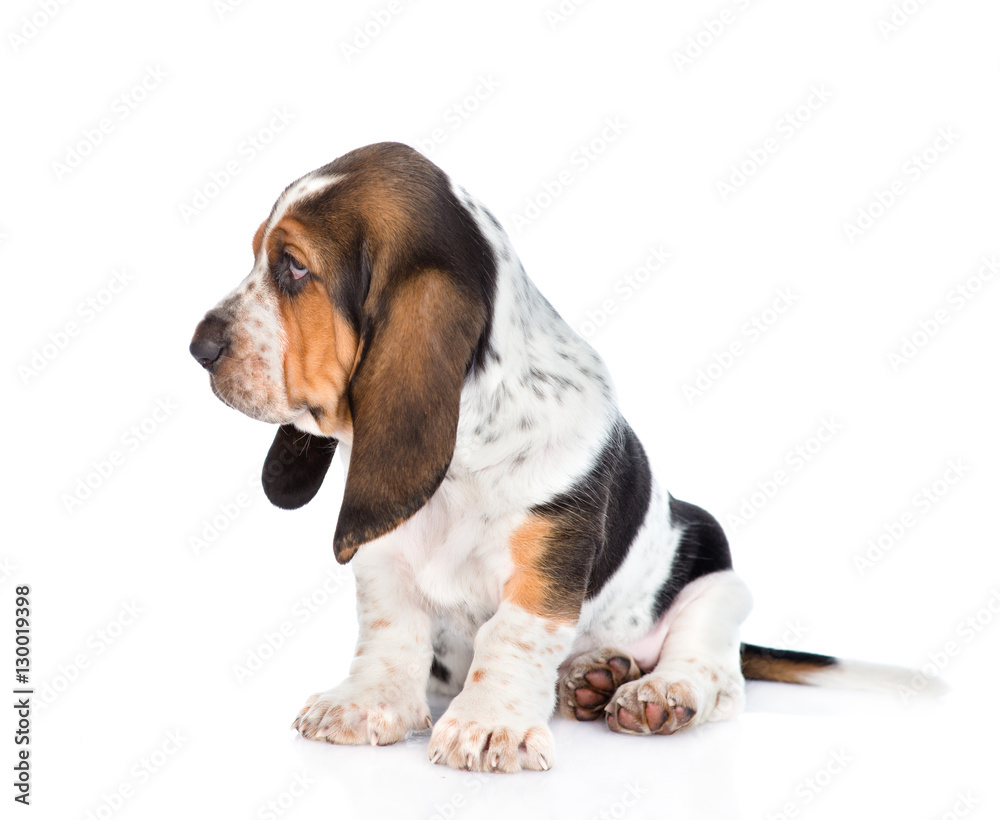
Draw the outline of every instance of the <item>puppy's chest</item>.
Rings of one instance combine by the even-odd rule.
[[[460,510],[449,504],[447,485],[433,497],[424,508],[407,523],[406,537],[401,542],[401,561],[412,587],[432,612],[460,623],[467,623],[476,627],[493,615],[500,603],[504,584],[512,569],[508,540],[513,526],[508,516],[500,516],[480,506],[468,505]]]

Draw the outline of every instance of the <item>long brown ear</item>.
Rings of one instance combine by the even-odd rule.
[[[337,444],[336,439],[318,437],[301,431],[290,425],[281,425],[265,459],[262,474],[262,483],[265,494],[272,503],[282,509],[297,509],[310,501],[318,491],[332,460]]]
[[[343,502],[334,538],[335,556],[341,564],[350,560],[361,545],[392,530],[416,512],[438,488],[450,464],[454,450],[462,386],[487,319],[484,305],[468,295],[450,275],[432,269],[409,275],[381,293],[370,293],[366,302],[358,360],[348,388],[353,422],[353,443]]]

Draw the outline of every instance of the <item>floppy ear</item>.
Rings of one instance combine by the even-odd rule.
[[[348,562],[361,544],[388,533],[420,509],[441,483],[450,464],[455,446],[461,390],[486,320],[484,305],[465,292],[451,276],[436,270],[423,270],[396,281],[392,288],[369,294],[366,300],[358,360],[348,388],[354,435],[343,502],[334,538],[335,556],[340,563]]]
[[[262,482],[265,494],[274,505],[283,509],[297,509],[310,501],[319,490],[333,457],[337,444],[337,439],[318,437],[299,430],[291,424],[281,425],[267,454],[262,471]]]

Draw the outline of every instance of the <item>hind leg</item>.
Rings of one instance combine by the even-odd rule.
[[[432,639],[433,657],[427,690],[429,695],[438,695],[450,698],[455,697],[462,689],[473,660],[473,645],[455,633],[447,622],[440,618],[435,618]]]
[[[664,617],[665,637],[657,664],[647,676],[620,685],[605,708],[608,725],[614,731],[633,734],[666,734],[705,722],[728,719],[741,711],[744,700],[744,683],[740,667],[739,627],[751,609],[751,596],[743,582],[730,569],[700,577],[683,588]]]

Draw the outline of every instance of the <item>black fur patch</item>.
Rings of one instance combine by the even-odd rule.
[[[340,249],[340,257],[351,261],[354,270],[342,273],[332,285],[331,298],[359,334],[372,275],[373,258],[378,254],[383,265],[397,274],[431,268],[450,274],[454,282],[486,307],[486,323],[468,364],[474,374],[488,360],[497,278],[497,262],[492,244],[486,239],[469,209],[453,193],[449,179],[442,170],[408,146],[398,143],[377,143],[350,152],[314,172],[323,176],[345,176],[330,191],[299,201],[293,216],[319,229],[327,228],[327,235]],[[405,191],[411,205],[395,247],[375,247],[368,236],[369,227],[353,206],[373,180],[388,181],[391,187]],[[331,257],[331,268],[337,261]]]
[[[607,493],[607,505],[603,523],[603,537],[594,556],[587,588],[587,599],[595,596],[620,567],[647,514],[651,496],[651,472],[647,456],[638,438],[623,418],[616,428],[595,469],[588,478],[590,492],[599,492],[598,487],[605,488]]]
[[[747,680],[765,680],[792,683],[808,684],[812,682],[811,675],[839,666],[840,662],[837,658],[825,655],[765,647],[745,643],[740,646],[741,672]]]
[[[335,307],[357,333],[361,351],[346,391],[354,430],[354,447],[334,540],[337,561],[347,562],[361,544],[387,533],[416,512],[438,488],[451,462],[462,384],[489,360],[497,270],[494,250],[470,210],[460,201],[443,171],[409,147],[396,143],[380,143],[350,152],[317,171],[318,176],[341,177],[338,182],[296,202],[286,217],[301,223],[313,238],[313,252],[319,274]],[[401,294],[421,305],[423,321],[395,331],[391,320]],[[421,291],[423,277],[436,282],[445,299],[435,302],[435,291]],[[290,501],[298,506],[312,497],[296,490]],[[308,487],[307,465],[303,465],[298,483]],[[287,492],[268,496],[282,507]],[[428,337],[411,346],[416,333]]]
[[[299,430],[291,425],[281,425],[265,458],[262,473],[262,484],[266,497],[276,506],[283,509],[297,509],[310,501],[317,493],[332,461],[337,445],[337,439],[317,437]]]
[[[430,675],[445,684],[449,684],[451,681],[451,676],[450,672],[439,660],[437,656],[433,656],[430,672]]]
[[[699,506],[670,497],[671,525],[683,529],[668,578],[658,591],[652,613],[655,621],[665,612],[683,587],[699,577],[718,571],[732,569],[732,562],[727,538],[721,526],[713,516]]]
[[[772,648],[743,643],[741,647],[741,656],[745,659],[752,657],[770,661],[777,660],[806,665],[827,667],[836,665],[839,660],[835,657],[821,654],[802,652],[793,650]]]
[[[635,434],[623,419],[619,420],[591,470],[569,490],[546,503],[532,508],[531,513],[550,519],[553,523],[552,543],[542,558],[544,574],[555,580],[564,611],[578,610],[584,599],[596,595],[621,564],[645,517],[651,496],[651,474],[647,458]]]

